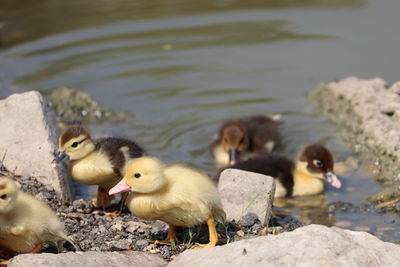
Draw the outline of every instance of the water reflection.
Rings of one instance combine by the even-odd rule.
[[[34,83],[36,81],[67,72],[81,70],[96,63],[113,61],[115,66],[104,74],[103,79],[135,78],[135,76],[144,75],[155,78],[166,77],[199,71],[199,66],[187,64],[172,65],[170,61],[176,59],[177,55],[173,54],[168,57],[152,57],[152,61],[158,66],[143,62],[141,68],[131,70],[132,66],[144,61],[141,55],[162,53],[164,44],[173,43],[172,49],[180,53],[188,49],[212,48],[220,46],[226,48],[230,46],[236,46],[255,45],[261,43],[271,43],[288,40],[296,41],[317,40],[328,40],[336,37],[323,34],[300,34],[290,30],[291,26],[290,22],[270,21],[258,21],[254,22],[242,21],[233,21],[222,24],[204,22],[208,25],[191,26],[187,25],[181,28],[152,29],[151,31],[143,31],[132,26],[132,32],[121,34],[109,35],[108,31],[104,36],[76,41],[74,38],[70,41],[66,40],[59,45],[42,48],[9,54],[9,59],[25,58],[46,60],[46,67],[40,69],[17,79],[16,83],[21,85]],[[126,30],[116,26],[117,31]],[[280,69],[270,69],[275,72]],[[257,70],[255,75],[261,71]]]
[[[160,0],[148,1],[143,0],[129,1],[120,0],[108,1],[87,0],[77,1],[59,1],[55,2],[50,0],[34,1],[35,0],[18,1],[0,0],[0,20],[1,24],[0,33],[0,42],[4,48],[53,34],[101,25],[107,25],[118,22],[132,20],[140,20],[165,17],[190,16],[216,12],[231,12],[246,9],[271,9],[294,8],[358,8],[365,5],[365,1],[361,0],[296,0],[292,1],[282,0],[270,0],[262,1],[258,0],[236,1],[227,0],[215,1],[210,0],[198,1],[175,0],[171,1]]]
[[[329,205],[327,203],[325,194],[318,194],[320,195],[310,196],[297,197],[289,199],[278,199],[273,203],[276,207],[274,213],[281,216],[284,215],[294,215],[307,224],[315,223],[330,226],[334,225],[336,221],[335,213],[330,211]]]

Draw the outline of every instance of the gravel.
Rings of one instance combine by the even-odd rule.
[[[171,260],[178,254],[196,243],[208,243],[208,229],[205,224],[197,227],[189,228],[176,228],[177,237],[181,241],[173,247],[169,246],[150,243],[149,240],[160,240],[166,237],[168,229],[168,225],[159,221],[145,221],[133,215],[127,210],[118,216],[108,216],[102,211],[96,209],[91,200],[78,199],[69,204],[59,201],[54,190],[48,189],[34,178],[25,176],[23,177],[14,177],[21,185],[21,190],[30,193],[46,203],[54,209],[59,217],[64,223],[66,232],[75,242],[82,251],[122,251],[126,250],[143,251],[147,251],[151,253],[159,253],[165,260]],[[274,234],[286,231],[290,231],[304,225],[292,217],[288,221],[274,219],[272,227],[267,228],[262,225],[256,215],[249,213],[244,216],[239,224],[228,222],[224,225],[217,225],[217,231],[220,236],[219,244],[223,244],[234,241],[246,238],[251,238],[268,234]],[[56,248],[46,244],[42,252],[56,253]],[[64,245],[66,252],[70,247]],[[275,231],[277,227],[279,231]],[[238,231],[241,236],[238,236]]]

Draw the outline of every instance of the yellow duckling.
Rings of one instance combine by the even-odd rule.
[[[44,243],[50,243],[56,245],[59,251],[61,251],[63,242],[66,241],[71,243],[75,247],[71,239],[65,234],[63,225],[54,212],[48,206],[29,194],[21,191],[15,181],[8,177],[4,176],[0,176],[0,251],[4,251],[16,253],[39,253]],[[3,260],[2,265],[8,262]]]
[[[102,138],[94,141],[87,130],[81,125],[74,125],[67,128],[59,137],[59,150],[58,154],[52,163],[53,167],[57,165],[69,158],[69,173],[71,177],[79,183],[86,185],[98,185],[97,200],[97,206],[106,209],[111,203],[112,198],[108,195],[108,191],[121,180],[124,167],[126,162],[131,159],[142,156],[144,152],[141,147],[134,142],[129,140],[115,137]],[[122,210],[127,194],[123,194],[121,198],[119,211]],[[118,215],[118,212],[111,215]]]
[[[113,194],[124,192],[132,192],[127,199],[127,205],[130,211],[139,217],[146,220],[160,220],[168,223],[170,227],[166,239],[157,243],[170,244],[177,239],[175,233],[175,226],[181,226],[188,227],[197,225],[203,222],[207,223],[209,230],[209,243],[196,246],[194,248],[210,247],[214,247],[218,241],[218,237],[215,226],[215,220],[220,221],[224,221],[226,216],[222,206],[218,192],[215,186],[207,175],[190,168],[178,164],[167,166],[155,158],[147,157],[132,160],[127,166],[124,178],[113,188],[108,193]]]
[[[341,182],[334,172],[334,160],[330,151],[323,145],[316,143],[308,145],[302,149],[296,162],[286,157],[274,154],[263,155],[238,162],[228,168],[239,169],[263,174],[274,177],[276,182],[276,186],[275,197],[287,197],[308,195],[319,194],[325,189],[327,182],[336,188],[341,188]]]

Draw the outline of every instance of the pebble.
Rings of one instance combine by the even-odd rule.
[[[252,226],[259,221],[259,220],[258,216],[254,213],[247,213],[247,214],[243,216],[239,222],[242,226],[246,227],[250,227]]]
[[[108,229],[111,231],[122,231],[123,227],[122,223],[121,222],[117,222]]]
[[[169,259],[171,256],[171,252],[169,247],[165,246],[161,248],[161,253],[164,259]]]
[[[396,230],[394,228],[390,227],[377,227],[376,231],[379,232],[392,231]]]
[[[352,229],[356,231],[360,231],[369,232],[371,230],[370,227],[366,226],[356,226]]]
[[[122,240],[111,242],[111,249],[114,250],[126,250],[130,249],[131,243],[129,240],[125,239]]]
[[[136,241],[135,246],[136,249],[138,250],[142,250],[149,245],[149,242],[147,240],[143,239]]]
[[[337,222],[336,221],[335,226],[339,227],[348,228],[352,226],[352,223],[348,221],[338,221],[340,222]]]
[[[127,232],[132,233],[136,231],[140,228],[143,230],[144,229],[148,228],[152,228],[152,227],[144,223],[140,222],[133,221],[129,221],[124,224],[124,226]],[[143,231],[142,232],[143,234]]]
[[[243,237],[245,235],[244,231],[240,230],[236,232],[236,235],[240,237]]]
[[[274,226],[276,227],[265,227],[262,232],[262,234],[267,234],[267,233],[275,235],[283,232],[284,231],[283,227],[279,226]]]

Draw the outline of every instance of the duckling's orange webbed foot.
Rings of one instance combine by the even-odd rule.
[[[147,242],[152,242],[156,244],[165,245],[169,245],[171,246],[172,244],[177,242],[178,240],[175,233],[175,227],[172,225],[168,225],[170,226],[169,229],[167,236],[164,240],[150,240]]]
[[[210,216],[207,220],[206,222],[208,226],[209,230],[209,238],[210,242],[207,244],[199,244],[191,247],[191,249],[197,249],[213,247],[217,244],[218,240],[218,234],[216,230],[215,221],[213,216]]]
[[[36,245],[34,249],[30,252],[28,253],[33,254],[39,253],[42,249],[43,247],[43,243],[40,243]]]
[[[9,264],[9,260],[0,260],[0,266],[7,266]]]
[[[120,210],[113,210],[115,211],[105,212],[106,215],[111,216],[118,216],[123,212]]]

